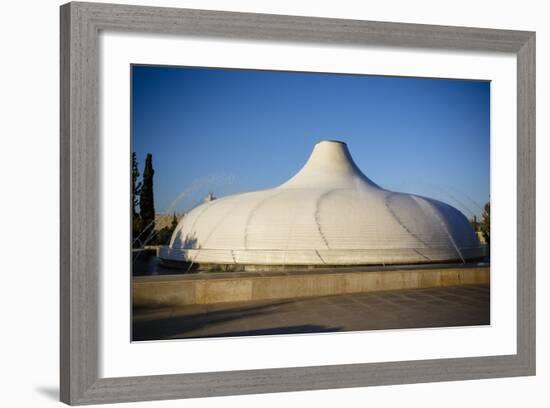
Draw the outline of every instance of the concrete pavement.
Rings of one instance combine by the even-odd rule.
[[[187,338],[218,337],[353,331],[388,329],[486,325],[490,323],[490,291],[488,285],[462,285],[458,286],[362,293],[272,301],[241,302],[154,308],[135,308],[133,312],[133,341]]]

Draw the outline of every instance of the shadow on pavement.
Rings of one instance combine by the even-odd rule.
[[[143,317],[138,319],[134,317],[132,331],[132,341],[156,340],[186,335],[185,334],[208,326],[269,313],[275,307],[285,304],[290,302],[276,302],[252,307],[241,307],[190,314],[170,315],[166,317],[156,317],[149,319]],[[170,314],[169,308],[164,314]]]

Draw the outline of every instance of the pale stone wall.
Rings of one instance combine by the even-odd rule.
[[[352,268],[340,271],[313,271],[297,273],[282,272],[265,274],[242,273],[201,274],[140,277],[133,277],[133,306],[178,306],[192,304],[205,304],[225,302],[251,301],[334,295],[352,293],[405,289],[451,286],[467,284],[489,284],[490,269],[487,265],[482,267],[454,267],[382,270],[374,271],[365,271],[360,268]]]

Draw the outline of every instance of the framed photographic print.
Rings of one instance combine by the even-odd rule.
[[[69,404],[85,404],[531,375],[535,373],[535,33],[529,32],[71,2],[61,7],[61,400]]]

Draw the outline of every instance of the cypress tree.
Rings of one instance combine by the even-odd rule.
[[[140,175],[138,167],[137,157],[135,152],[132,152],[132,216],[138,216],[137,208],[139,204],[138,196],[139,196],[141,188],[141,182],[137,182]]]
[[[152,161],[152,154],[148,153],[146,159],[143,174],[143,178],[141,187],[139,204],[140,208],[142,242],[149,240],[153,234],[155,223],[155,214],[153,188],[153,181],[154,171]]]
[[[132,167],[131,171],[132,175],[132,241],[134,246],[136,246],[137,242],[134,242],[139,235],[141,231],[140,230],[141,223],[139,214],[137,209],[139,204],[139,197],[141,189],[141,182],[137,182],[140,175],[138,167],[138,164],[135,152],[132,152]]]

